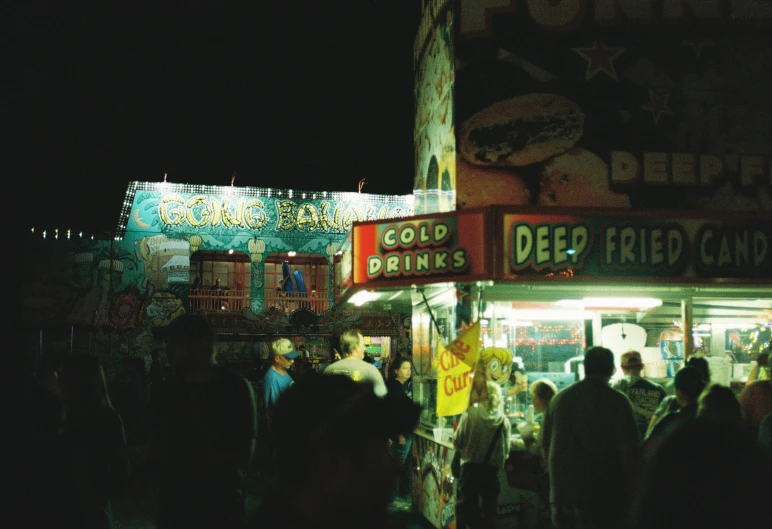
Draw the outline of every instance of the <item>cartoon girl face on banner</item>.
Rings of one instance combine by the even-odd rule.
[[[481,351],[481,356],[480,360],[485,368],[485,378],[501,386],[508,381],[510,376],[513,359],[512,353],[509,349],[501,348],[487,348]]]
[[[487,396],[486,381],[490,381],[501,386],[508,382],[513,359],[513,355],[508,349],[500,348],[486,348],[481,351],[479,359],[475,366],[470,395],[470,404],[483,401]]]

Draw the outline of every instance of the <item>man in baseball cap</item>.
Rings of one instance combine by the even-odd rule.
[[[293,343],[289,339],[285,338],[281,338],[274,341],[271,346],[274,356],[282,356],[288,359],[296,359],[299,355]]]
[[[273,418],[274,409],[282,394],[293,385],[294,381],[289,372],[293,365],[295,360],[299,355],[293,343],[288,338],[279,338],[271,343],[269,365],[257,388],[257,401],[259,458],[258,465],[260,474],[267,473],[272,462],[274,449]]]
[[[292,368],[294,361],[299,355],[293,343],[288,338],[280,338],[271,343],[271,352],[272,352],[270,365],[263,379],[261,396],[266,410],[270,410],[276,403],[279,397],[294,382],[288,371]]]
[[[666,397],[666,392],[662,386],[645,378],[642,373],[644,365],[639,351],[630,350],[622,354],[621,365],[624,377],[614,383],[612,387],[627,395],[632,404],[640,439],[643,440],[652,417],[659,404]]]

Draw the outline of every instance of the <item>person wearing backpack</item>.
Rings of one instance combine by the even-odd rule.
[[[511,424],[504,414],[503,397],[499,386],[491,381],[486,381],[486,395],[482,395],[479,402],[471,405],[462,415],[453,438],[453,446],[460,454],[460,474],[458,478],[456,506],[456,521],[458,529],[475,528],[493,528],[497,514],[500,485],[498,477],[499,471],[504,467],[510,448]]]

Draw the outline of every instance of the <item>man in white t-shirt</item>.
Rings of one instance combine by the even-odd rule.
[[[349,329],[340,335],[340,343],[342,359],[331,364],[324,370],[323,375],[329,375],[338,374],[347,376],[357,382],[363,382],[372,384],[376,396],[383,397],[388,393],[381,372],[373,365],[364,360],[365,350],[364,338],[361,332],[355,329]]]

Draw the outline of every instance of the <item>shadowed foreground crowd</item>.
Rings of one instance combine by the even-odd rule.
[[[356,382],[346,375],[319,376],[311,372],[285,385],[282,372],[298,354],[278,339],[273,356],[281,395],[270,403],[270,435],[258,434],[257,416],[266,414],[247,380],[215,363],[214,334],[206,321],[193,315],[179,318],[163,331],[172,371],[147,394],[138,393],[135,411],[118,391],[109,391],[98,359],[86,355],[67,358],[53,370],[27,382],[25,397],[30,413],[24,424],[25,469],[21,490],[30,491],[37,509],[26,509],[21,527],[113,528],[111,501],[137,486],[158,488],[157,528],[214,529],[330,527],[343,528],[401,528],[391,509],[405,461],[399,449],[418,423],[419,408],[403,396],[378,395],[372,383]],[[769,431],[772,387],[768,377],[745,387],[754,393],[743,408],[731,389],[711,384],[701,375],[686,371],[676,377],[676,403],[664,422],[642,437],[629,397],[608,385],[615,368],[610,350],[590,347],[585,356],[585,379],[554,395],[547,405],[536,448],[541,447],[555,525],[558,529],[581,528],[755,527],[768,525],[769,477],[772,473],[772,450]],[[485,460],[494,432],[508,429],[493,427],[502,401],[485,388],[477,404],[462,415],[456,442],[466,452],[462,467]],[[246,471],[257,471],[263,501],[259,511],[247,517],[244,501]],[[493,527],[493,514],[489,506],[477,516],[459,516],[457,527]],[[458,499],[474,490],[477,508],[500,486],[492,483],[476,491],[469,478]],[[404,358],[392,368],[400,384],[411,374]],[[353,332],[346,359],[357,358],[362,335]],[[501,466],[509,448],[508,442],[490,464]]]

